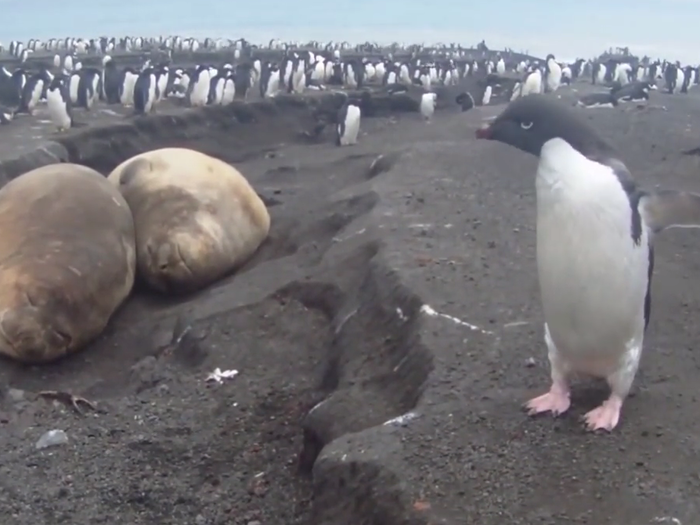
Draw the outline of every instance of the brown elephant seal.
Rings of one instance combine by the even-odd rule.
[[[45,166],[28,172],[11,181],[0,190],[0,330],[0,353],[22,362],[35,364],[49,362],[81,349],[103,331],[112,315],[132,290],[136,267],[134,223],[129,207],[119,192],[99,173],[89,168],[73,164],[64,163]]]
[[[178,148],[166,148],[140,154],[118,165],[107,178],[120,189],[132,212],[136,231],[137,275],[149,286],[160,292],[181,293],[194,292],[214,282],[239,267],[251,257],[268,235],[270,226],[270,217],[265,205],[244,177],[233,167],[220,160],[190,149]]]

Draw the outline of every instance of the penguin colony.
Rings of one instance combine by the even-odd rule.
[[[405,49],[394,46],[392,51],[382,52],[378,46],[368,43],[353,47],[346,43],[283,43],[275,39],[264,45],[253,45],[245,40],[197,39],[174,36],[151,39],[136,37],[88,39],[71,38],[42,41],[32,39],[26,43],[12,41],[7,49],[0,45],[0,123],[8,124],[18,115],[34,115],[37,108],[46,104],[48,116],[59,132],[71,128],[75,109],[90,111],[99,103],[132,108],[134,114],[152,114],[165,99],[183,98],[188,106],[227,105],[235,99],[246,100],[252,97],[272,98],[281,93],[299,94],[309,90],[325,90],[334,85],[356,91],[371,86],[384,86],[388,89],[416,85],[428,92],[432,87],[455,85],[465,76],[474,74],[480,66],[476,59],[455,59],[461,51],[450,54],[441,49],[428,52],[429,59],[412,57],[423,53],[421,48],[414,46]],[[206,58],[208,52],[228,57],[217,63],[190,63],[180,66],[176,63],[178,54],[189,54],[189,63],[196,52]],[[341,108],[340,114],[349,122],[337,125],[352,134],[356,127],[351,121],[359,118],[359,105],[349,100],[350,108]],[[409,58],[393,59],[395,51],[405,57],[408,52]],[[356,142],[349,137],[343,145]]]
[[[38,108],[46,105],[46,114],[59,132],[71,128],[75,109],[90,111],[98,102],[130,108],[134,114],[151,114],[165,99],[182,98],[189,106],[225,105],[252,97],[272,98],[281,93],[294,94],[337,87],[353,90],[382,87],[390,93],[406,92],[409,86],[416,86],[424,92],[418,110],[429,124],[438,101],[435,88],[457,85],[470,76],[478,79],[476,90],[461,93],[454,99],[463,111],[536,93],[549,93],[582,77],[589,78],[593,84],[605,86],[605,90],[581,97],[577,105],[588,108],[614,107],[623,102],[645,102],[658,83],[668,93],[686,93],[700,82],[699,67],[664,61],[633,63],[613,59],[601,61],[579,59],[570,63],[559,62],[551,53],[543,60],[527,58],[508,52],[485,52],[465,49],[457,45],[411,46],[364,44],[271,41],[263,45],[254,45],[244,39],[201,39],[170,36],[157,38],[134,37],[85,39],[73,38],[11,42],[7,48],[0,46],[0,95],[0,125],[10,124],[17,115],[33,115]],[[361,114],[361,103],[348,100],[350,108],[342,107],[336,117],[336,131],[354,132]],[[179,53],[223,53],[228,58],[218,63],[191,63],[180,66],[173,60]],[[343,145],[356,143],[356,138],[336,141]],[[277,52],[273,60],[270,51]]]
[[[538,263],[545,315],[545,339],[552,369],[552,385],[550,391],[525,403],[528,412],[561,414],[570,407],[567,373],[582,372],[605,377],[613,390],[609,399],[585,416],[590,430],[613,430],[618,424],[623,401],[629,392],[640,358],[644,333],[649,321],[650,284],[653,266],[652,236],[670,227],[700,227],[700,195],[675,191],[645,191],[639,188],[623,163],[594,131],[553,105],[551,95],[580,78],[589,77],[591,84],[605,86],[605,90],[581,97],[575,105],[586,108],[614,107],[622,103],[648,101],[653,90],[685,94],[700,82],[700,68],[664,61],[633,63],[620,60],[559,62],[552,53],[544,59],[514,59],[509,52],[479,58],[458,46],[408,47],[409,58],[397,59],[398,45],[388,51],[368,42],[351,49],[347,43],[285,44],[274,39],[266,46],[254,46],[244,40],[172,38],[149,39],[127,37],[119,40],[103,38],[96,40],[73,39],[9,43],[9,54],[19,64],[11,71],[4,64],[0,70],[0,100],[15,107],[0,111],[0,122],[7,125],[18,113],[32,115],[40,104],[47,104],[49,116],[60,131],[73,126],[72,107],[90,111],[98,101],[132,108],[135,115],[152,113],[165,98],[184,98],[189,106],[226,105],[255,91],[263,98],[340,86],[357,91],[374,85],[389,94],[406,93],[412,85],[421,91],[418,108],[424,122],[431,124],[438,101],[437,87],[458,86],[466,77],[477,76],[476,90],[460,92],[454,100],[463,112],[501,100],[511,103],[493,122],[477,131],[477,138],[498,141],[538,156]],[[139,67],[120,65],[112,55],[119,51],[134,52],[156,48],[171,57],[174,51],[230,50],[230,60],[220,64],[173,65],[172,60],[145,60]],[[358,141],[363,103],[370,93],[364,90],[359,101],[348,97],[337,113],[335,125],[336,146],[352,146]],[[621,304],[611,306],[593,293],[578,300],[575,278],[584,279],[603,264],[612,273],[601,289],[616,290]],[[584,227],[603,248],[586,256],[585,261],[576,254],[571,227],[580,231],[583,225],[566,221],[591,222]],[[583,212],[571,213],[558,203],[549,211],[552,200],[574,206],[584,206],[576,194],[591,185],[597,193],[596,213],[587,218]],[[28,65],[31,56],[36,52],[54,53],[51,64]],[[622,227],[608,231],[614,221],[631,222],[631,238]],[[262,58],[255,53],[265,49],[279,51],[277,59]],[[98,57],[101,67],[82,67],[86,57]],[[571,328],[567,315],[576,317],[582,326]],[[619,353],[612,356],[595,354],[602,348]]]

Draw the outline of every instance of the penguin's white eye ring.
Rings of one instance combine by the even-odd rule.
[[[524,121],[520,123],[521,127],[525,130],[529,130],[533,126],[533,122],[526,122]]]

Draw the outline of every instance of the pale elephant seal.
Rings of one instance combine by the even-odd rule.
[[[239,267],[251,257],[268,235],[270,224],[270,217],[265,205],[244,177],[233,167],[217,159],[193,150],[180,148],[166,148],[140,154],[124,162],[113,170],[108,179],[118,187],[131,209],[136,229],[137,274],[149,286],[161,292],[184,293],[196,291],[219,279]]]
[[[0,325],[0,353],[22,362],[35,364],[49,362],[80,349],[100,334],[115,311],[131,292],[134,282],[136,260],[134,222],[126,201],[102,175],[87,167],[66,163],[45,166],[21,175],[0,189]]]

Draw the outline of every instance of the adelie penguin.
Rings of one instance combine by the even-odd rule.
[[[59,132],[66,131],[73,126],[72,105],[69,92],[69,88],[67,84],[66,77],[56,76],[47,90],[47,106],[50,119]]]
[[[33,114],[34,109],[38,103],[44,91],[44,85],[46,81],[46,77],[41,74],[35,74],[28,78],[23,87],[21,92],[20,103],[16,113],[27,113],[31,115]]]
[[[100,71],[94,68],[87,68],[80,70],[77,88],[76,106],[88,110],[90,110],[99,97]]]
[[[140,115],[152,113],[158,95],[157,80],[155,71],[151,66],[140,72],[134,86],[133,96],[134,104],[134,115]]]
[[[649,95],[651,88],[649,83],[644,81],[636,81],[620,87],[619,89],[612,90],[611,94],[617,102],[644,102],[649,100]]]
[[[357,142],[360,128],[361,112],[360,107],[354,103],[348,101],[339,109],[337,116],[336,139],[336,145],[341,146],[355,145]]]
[[[551,368],[551,386],[548,392],[527,402],[524,406],[530,415],[549,413],[558,416],[570,408],[570,381],[572,374],[579,373],[605,378],[611,390],[609,397],[598,407],[584,415],[587,429],[612,431],[618,424],[622,406],[630,390],[639,365],[644,337],[651,311],[651,281],[653,269],[653,236],[670,227],[698,227],[700,223],[700,194],[669,190],[644,190],[636,182],[614,149],[589,126],[558,100],[542,95],[533,95],[513,101],[490,125],[477,130],[477,138],[498,141],[540,158],[535,180],[537,205],[537,264],[544,319],[544,336]]]
[[[437,97],[436,93],[424,93],[421,98],[420,107],[420,112],[422,116],[427,123],[430,123],[435,110],[436,103]]]

